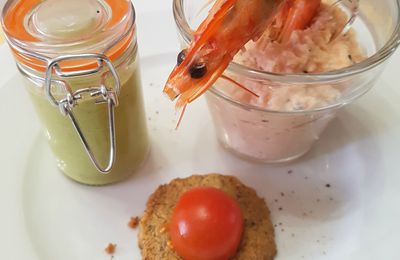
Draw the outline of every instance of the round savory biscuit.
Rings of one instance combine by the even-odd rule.
[[[167,184],[159,186],[157,190],[150,196],[143,216],[140,221],[140,227],[138,240],[141,251],[142,259],[146,260],[171,259],[181,259],[174,251],[168,235],[168,224],[175,206],[182,193],[192,188],[199,187],[214,187],[222,190],[226,192],[236,199],[241,208],[244,218],[245,223],[243,236],[237,254],[233,259],[238,260],[266,260],[273,259],[276,254],[276,247],[274,239],[274,230],[270,220],[269,211],[264,200],[258,196],[254,190],[244,185],[235,177],[216,174],[210,174],[208,175],[196,175],[182,179],[176,179]]]

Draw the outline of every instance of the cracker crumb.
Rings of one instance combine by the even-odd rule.
[[[168,249],[169,247],[172,251],[173,248],[173,245],[171,240],[168,240],[167,243]]]
[[[115,250],[117,245],[115,244],[109,243],[105,249],[105,251],[106,253],[111,255],[115,253]]]
[[[166,223],[162,225],[160,229],[160,233],[162,234],[167,232],[168,228],[168,224]]]
[[[138,225],[140,220],[138,216],[134,217],[131,217],[129,223],[128,221],[128,226],[133,229],[137,228]]]

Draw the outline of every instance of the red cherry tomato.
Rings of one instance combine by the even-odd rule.
[[[177,254],[186,260],[226,260],[234,256],[240,243],[244,224],[242,212],[237,202],[226,193],[218,189],[209,187],[193,188],[181,195],[173,212],[169,228],[169,233],[173,247]]]

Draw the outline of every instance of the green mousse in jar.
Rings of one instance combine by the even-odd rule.
[[[99,0],[43,1],[29,0],[23,8],[27,10],[24,18],[17,17],[16,13],[25,3],[20,1],[10,1],[5,8],[2,22],[9,39],[9,44],[15,55],[18,67],[22,74],[36,111],[45,129],[45,133],[60,170],[73,180],[90,185],[104,185],[120,181],[128,177],[142,164],[148,153],[149,145],[139,71],[133,7],[128,0],[113,1]],[[87,148],[83,143],[82,138],[87,142]],[[80,129],[81,133],[77,131],[76,126]],[[18,29],[18,24],[24,29]],[[73,117],[76,121],[74,127]]]

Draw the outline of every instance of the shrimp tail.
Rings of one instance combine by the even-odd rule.
[[[306,28],[312,21],[316,14],[321,4],[321,0],[286,0],[283,5],[279,14],[275,17],[274,21],[270,27],[270,38],[277,41],[282,42],[287,42],[290,38],[293,32],[297,30]]]

